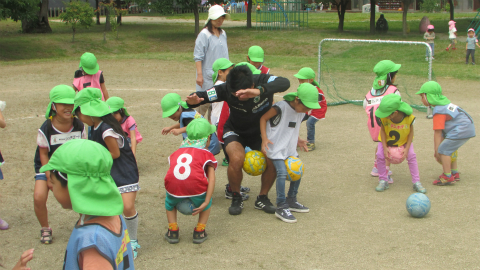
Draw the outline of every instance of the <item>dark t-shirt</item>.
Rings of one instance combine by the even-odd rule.
[[[191,121],[195,119],[196,118],[190,118],[184,117],[183,120],[183,125],[184,127],[188,126],[188,125]],[[188,112],[193,111],[195,110],[190,108],[188,109],[183,109],[183,112]]]

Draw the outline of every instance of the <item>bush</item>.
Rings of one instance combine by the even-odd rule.
[[[66,23],[66,25],[70,24],[73,31],[72,42],[74,42],[74,36],[78,25],[88,28],[93,24],[94,10],[88,2],[78,1],[73,1],[69,3],[65,3],[67,7],[66,8],[65,12],[61,13],[59,17],[62,21]]]
[[[441,5],[439,0],[424,0],[420,5],[421,12],[422,11],[427,13],[438,12],[441,10]]]

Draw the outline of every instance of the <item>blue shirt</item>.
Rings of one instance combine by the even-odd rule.
[[[476,44],[478,41],[476,37],[475,36],[471,38],[467,36],[467,40],[466,38],[467,44],[467,49],[471,49],[475,50]]]
[[[461,108],[451,103],[443,106],[438,105],[434,107],[433,111],[433,115],[438,114],[443,114],[451,116],[453,118],[450,120],[445,122],[445,126],[443,132],[444,138],[455,140],[456,139],[465,139],[475,137],[475,129],[473,121],[470,115]]]

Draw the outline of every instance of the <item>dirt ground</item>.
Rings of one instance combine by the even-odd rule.
[[[416,219],[409,216],[405,207],[406,200],[413,191],[407,163],[392,166],[394,183],[387,192],[376,192],[377,179],[369,175],[373,163],[375,146],[366,129],[366,116],[361,107],[352,105],[329,107],[326,119],[317,123],[317,150],[299,155],[306,167],[298,197],[299,201],[311,209],[309,213],[296,213],[298,223],[288,224],[253,207],[260,185],[259,177],[244,176],[243,184],[251,188],[250,196],[240,216],[230,216],[227,211],[231,201],[224,198],[224,187],[227,182],[226,167],[220,166],[216,173],[217,181],[211,214],[207,227],[209,239],[199,246],[192,243],[192,232],[198,218],[179,215],[180,243],[175,245],[168,244],[163,237],[167,229],[164,201],[163,179],[167,169],[167,157],[179,146],[181,139],[172,135],[161,136],[161,128],[175,123],[161,117],[160,100],[166,94],[173,91],[185,96],[194,89],[195,74],[193,63],[178,63],[155,60],[130,60],[126,63],[99,60],[111,96],[119,96],[124,99],[130,114],[134,116],[144,138],[137,151],[141,190],[136,199],[140,219],[138,235],[141,248],[135,264],[137,269],[403,269],[474,269],[480,266],[478,230],[480,203],[477,161],[480,149],[477,139],[472,139],[459,152],[459,166],[462,181],[453,186],[439,187],[432,185],[433,179],[441,173],[441,166],[433,159],[433,142],[432,121],[425,118],[425,113],[414,111],[416,117],[414,145],[421,174],[421,180],[433,205],[426,218]],[[10,230],[0,231],[0,254],[7,269],[11,268],[24,250],[35,247],[35,255],[29,266],[33,269],[61,269],[66,245],[78,214],[61,208],[51,193],[48,202],[50,224],[54,233],[54,242],[50,245],[42,245],[39,241],[40,227],[33,211],[33,195],[34,179],[33,160],[36,144],[36,132],[43,122],[50,89],[59,84],[70,84],[78,61],[49,62],[47,68],[41,63],[0,66],[2,86],[0,90],[0,99],[8,102],[4,113],[8,126],[0,132],[2,153],[6,161],[2,168],[6,180],[1,181],[0,216],[10,224]],[[452,102],[461,106],[477,120],[479,116],[477,82],[438,78],[446,94]],[[289,78],[292,83],[291,91],[299,86],[290,70],[272,70],[273,74]],[[301,137],[306,138],[306,126],[301,127]],[[275,201],[275,186],[270,193],[271,200]],[[219,154],[216,159],[221,161],[224,154]]]

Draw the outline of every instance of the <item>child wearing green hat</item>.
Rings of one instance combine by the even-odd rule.
[[[182,101],[180,95],[173,93],[169,93],[162,98],[161,103],[161,107],[163,111],[162,116],[164,118],[168,117],[174,121],[178,121],[178,123],[171,126],[163,128],[162,133],[163,135],[172,134],[176,136],[182,134],[183,139],[186,139],[187,135],[186,133],[186,129],[190,122],[198,118],[204,118],[201,114],[197,112],[193,109],[188,108],[186,102]],[[212,136],[212,140],[208,148],[211,153],[215,155],[220,152],[220,148],[217,136],[215,134]]]
[[[130,116],[126,109],[124,105],[124,100],[119,97],[111,97],[106,101],[110,108],[112,113],[115,118],[120,124],[123,130],[127,136],[127,140],[129,141],[133,154],[136,155],[136,151],[137,145],[144,139],[139,132],[137,125],[134,118]]]
[[[247,62],[253,65],[256,69],[260,70],[261,74],[269,74],[270,69],[267,67],[263,65],[264,61],[264,50],[259,46],[251,46],[248,51],[247,58]]]
[[[288,94],[284,96],[284,100],[274,104],[271,109],[262,116],[260,120],[260,125],[262,140],[262,151],[272,162],[275,168],[277,177],[276,184],[277,197],[276,201],[277,207],[275,213],[276,217],[287,223],[292,223],[297,222],[296,218],[291,214],[291,211],[304,213],[309,212],[309,208],[301,204],[297,200],[297,194],[301,179],[296,181],[291,182],[287,197],[285,197],[285,183],[287,176],[287,169],[284,161],[290,156],[298,157],[297,145],[308,151],[305,141],[299,138],[300,125],[305,116],[306,112],[312,109],[320,109],[317,90],[311,83],[303,83],[298,87],[297,92]]]
[[[323,92],[320,88],[320,86],[318,82],[314,80],[315,78],[315,73],[312,68],[307,67],[303,67],[305,68],[300,69],[298,73],[294,75],[298,80],[300,84],[305,83],[309,83],[315,86],[318,91],[318,98],[319,104],[321,108],[319,109],[314,109],[307,113],[308,117],[306,124],[307,128],[307,147],[309,151],[315,150],[315,127],[316,123],[320,120],[325,119],[325,115],[327,110],[327,103]]]
[[[113,116],[107,103],[101,100],[101,93],[99,89],[93,88],[86,88],[76,95],[74,111],[81,121],[92,127],[92,140],[102,145],[109,150],[113,159],[113,165],[111,169],[111,174],[121,194],[123,200],[125,220],[132,243],[134,258],[137,258],[137,251],[140,247],[137,236],[138,220],[138,214],[135,208],[135,200],[137,191],[140,189],[138,168],[135,157],[128,143],[126,143],[126,137],[119,123]]]
[[[436,81],[430,81],[423,84],[419,91],[415,94],[421,94],[422,101],[425,106],[433,106],[434,151],[435,159],[442,164],[443,172],[433,183],[435,185],[450,185],[460,180],[457,164],[457,159],[453,160],[451,157],[457,150],[471,138],[476,136],[474,123],[472,117],[460,107],[450,102],[450,100],[442,94],[441,86]]]
[[[416,117],[412,114],[413,110],[408,104],[402,101],[400,96],[393,94],[389,94],[382,98],[380,105],[374,113],[381,121],[381,128],[379,136],[379,142],[377,152],[377,167],[379,175],[379,182],[376,191],[381,192],[389,188],[388,177],[388,170],[386,166],[386,162],[389,158],[389,151],[394,150],[390,147],[404,147],[403,155],[401,159],[407,159],[412,179],[413,189],[417,192],[426,193],[426,189],[421,185],[420,180],[418,165],[413,146],[414,129],[413,125]]]
[[[104,101],[109,99],[109,94],[106,87],[104,78],[103,73],[99,68],[95,55],[86,51],[80,58],[79,70],[75,71],[73,83],[74,90],[78,92],[87,87],[101,89],[102,96],[102,100]]]
[[[69,239],[65,252],[63,269],[73,270],[78,269],[134,269],[131,235],[121,214],[124,210],[122,197],[110,173],[114,161],[108,150],[99,143],[88,140],[81,140],[75,139],[65,143],[52,155],[48,163],[41,167],[40,172],[44,173],[49,172],[52,191],[56,199],[64,209],[71,209],[81,215],[76,224]]]
[[[47,164],[53,153],[64,143],[73,139],[86,139],[87,137],[84,125],[80,120],[73,116],[73,111],[75,92],[71,86],[65,85],[57,85],[49,93],[50,102],[47,108],[45,116],[46,120],[39,129],[37,135],[37,146],[34,159],[35,178],[34,197],[34,210],[37,218],[41,226],[41,243],[49,244],[53,241],[52,230],[49,225],[48,218],[48,213],[46,204],[49,190],[48,181],[50,177],[49,172],[45,173],[39,171],[42,166]]]
[[[400,64],[396,64],[392,61],[388,60],[382,60],[375,65],[373,71],[376,75],[371,90],[367,93],[363,102],[363,106],[368,116],[367,125],[369,131],[372,139],[374,142],[378,142],[381,122],[380,119],[375,116],[375,112],[384,96],[394,93],[400,96],[400,93],[395,84],[397,73],[401,66]],[[379,176],[377,165],[377,161],[375,158],[374,166],[370,174],[375,177]],[[389,183],[393,183],[393,179],[389,176],[393,173],[390,170],[390,163],[387,159],[386,164],[388,172],[388,179]],[[377,146],[376,153],[378,150]]]
[[[168,157],[170,167],[164,179],[166,193],[167,191],[165,202],[166,212],[169,225],[165,238],[169,243],[174,244],[179,242],[179,230],[177,222],[177,212],[176,205],[188,197],[196,207],[193,211],[193,215],[199,214],[198,223],[193,232],[193,243],[199,244],[204,242],[207,238],[207,234],[205,228],[210,213],[215,182],[215,170],[217,166],[217,162],[212,154],[207,149],[212,137],[217,128],[202,117],[191,121],[186,129],[187,137],[183,142],[180,148]]]

